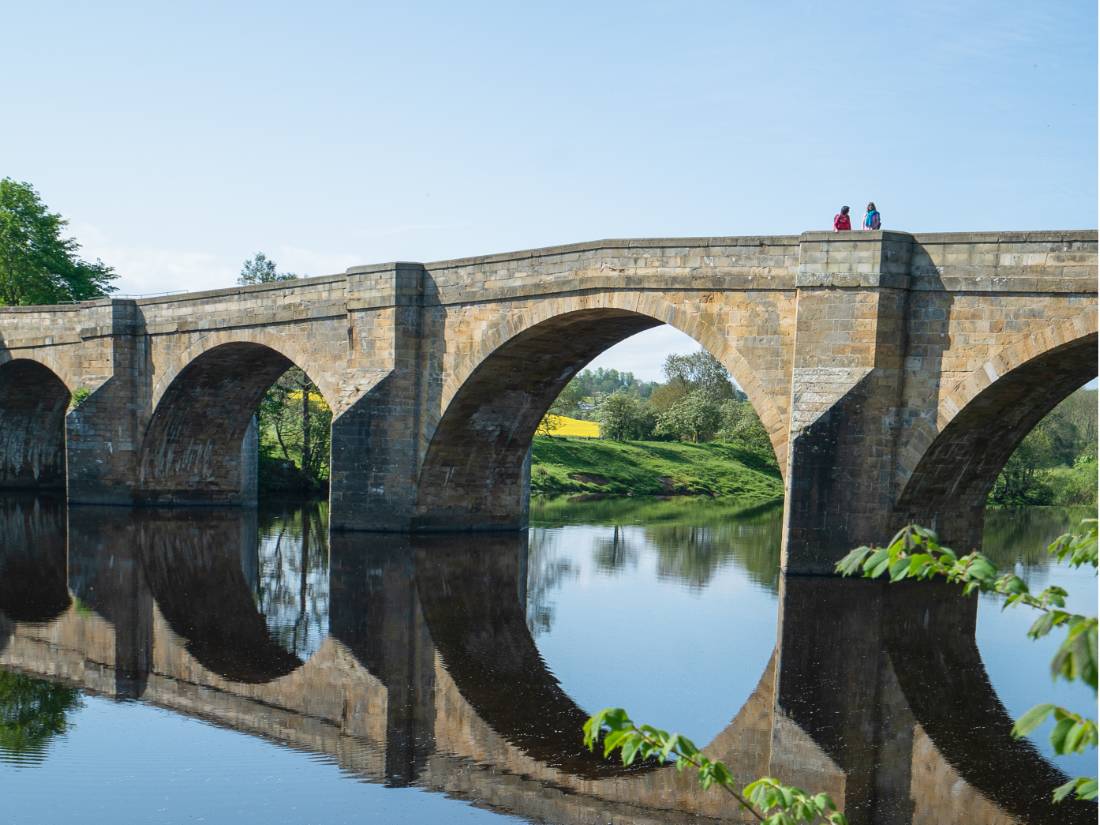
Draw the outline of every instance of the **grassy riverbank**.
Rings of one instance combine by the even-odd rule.
[[[633,496],[695,496],[736,498],[740,506],[752,506],[782,498],[782,482],[774,463],[736,443],[714,442],[696,444],[680,442],[619,442],[607,440],[539,436],[534,439],[532,451],[532,493],[543,495],[584,494],[620,497]]]

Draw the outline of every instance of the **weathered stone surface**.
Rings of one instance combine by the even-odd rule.
[[[980,533],[982,501],[1003,460],[1031,425],[1067,393],[1096,374],[1096,232],[911,234],[881,231],[771,237],[614,240],[425,264],[400,263],[355,267],[341,275],[139,300],[100,300],[72,306],[4,308],[0,313],[0,485],[41,487],[65,481],[73,503],[248,503],[254,496],[240,450],[256,402],[267,385],[291,363],[306,369],[333,408],[332,527],[351,530],[515,529],[526,524],[526,455],[537,421],[567,380],[604,349],[641,330],[665,322],[691,335],[725,364],[759,412],[783,469],[788,490],[784,564],[789,571],[826,572],[844,548],[881,538],[907,517],[935,523],[952,542],[969,543]],[[65,390],[91,393],[67,418],[61,443]]]

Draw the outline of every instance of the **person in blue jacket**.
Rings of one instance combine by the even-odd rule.
[[[863,230],[877,230],[881,228],[881,215],[875,206],[874,202],[868,202],[867,209],[863,224]]]

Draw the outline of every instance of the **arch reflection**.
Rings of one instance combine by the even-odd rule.
[[[687,822],[700,815],[731,817],[722,795],[704,793],[673,769],[649,767],[629,771],[601,762],[579,746],[585,714],[542,661],[527,622],[529,541],[513,535],[457,536],[333,535],[329,549],[328,597],[316,603],[331,629],[306,658],[287,649],[264,611],[263,591],[278,577],[257,560],[257,517],[243,511],[72,509],[68,522],[68,585],[75,598],[60,608],[58,570],[64,571],[66,523],[55,512],[0,506],[0,565],[20,579],[21,589],[4,582],[0,670],[40,676],[95,692],[130,697],[330,757],[355,776],[392,785],[418,785],[536,819],[588,823],[597,815],[639,822]],[[767,774],[833,793],[856,823],[1093,822],[1095,805],[1049,802],[1049,792],[1063,777],[1027,743],[1010,739],[1010,721],[987,678],[974,639],[975,602],[944,588],[811,578],[779,578],[780,629],[775,652],[744,706],[707,748],[746,778]],[[711,569],[696,540],[686,578]]]

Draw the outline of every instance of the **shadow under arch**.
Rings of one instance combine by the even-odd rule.
[[[414,536],[417,592],[429,633],[451,679],[480,718],[499,735],[538,762],[582,778],[594,779],[643,773],[659,767],[654,763],[640,763],[627,767],[584,748],[580,732],[589,715],[569,697],[543,661],[527,625],[523,591],[526,586],[527,535],[523,533],[472,537],[466,534]]]
[[[232,681],[253,684],[267,683],[292,673],[303,665],[303,661],[272,639],[264,615],[257,609],[252,586],[247,581],[242,564],[242,551],[254,548],[256,540],[255,512],[234,510],[189,511],[155,509],[134,511],[134,541],[140,549],[141,569],[154,601],[173,632],[184,640],[188,653],[207,670]]]
[[[905,485],[895,507],[895,522],[914,522],[937,528],[943,539],[964,549],[979,546],[986,499],[998,474],[1023,438],[1063,399],[1097,375],[1097,336],[1094,332],[1039,353],[1008,370],[975,394],[945,425],[924,452]]]
[[[65,417],[71,397],[70,389],[54,371],[36,361],[28,359],[15,359],[0,364],[0,489],[63,489],[65,485]]]
[[[509,321],[490,333],[472,371],[451,396],[431,438],[417,483],[417,500],[413,526],[415,530],[514,530],[526,527],[528,511],[528,454],[538,423],[568,382],[589,362],[610,347],[635,334],[671,321],[628,309],[597,307],[559,313],[516,332]],[[733,376],[744,385],[746,370],[738,370]],[[748,393],[754,404],[764,399],[760,392]]]
[[[139,488],[135,497],[142,503],[184,504],[251,504],[255,499],[254,479],[247,477],[242,449],[251,420],[264,394],[294,363],[287,356],[266,345],[248,342],[226,342],[204,351],[177,373],[160,398],[144,434],[140,453]]]

